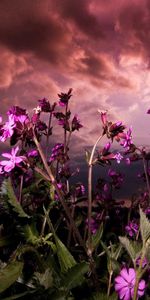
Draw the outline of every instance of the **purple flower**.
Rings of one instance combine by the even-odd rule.
[[[101,116],[101,119],[103,127],[103,135],[106,134],[108,138],[109,138],[113,141],[114,137],[116,140],[116,141],[120,141],[120,138],[124,135],[123,131],[124,132],[125,127],[122,123],[122,121],[118,121],[115,123],[109,122],[107,119],[107,111],[103,112],[100,112]]]
[[[117,152],[114,157],[117,161],[118,165],[120,163],[123,158],[123,156],[118,152]]]
[[[26,109],[23,109],[18,106],[13,106],[12,109],[11,107],[9,111],[8,109],[7,115],[14,115],[15,116],[26,115]]]
[[[19,149],[18,145],[16,148],[12,148],[11,153],[2,153],[2,156],[7,158],[10,160],[5,160],[0,162],[0,165],[4,167],[4,171],[6,172],[10,172],[11,170],[15,168],[15,166],[18,166],[18,164],[26,159],[26,157],[24,156],[16,156],[17,153]]]
[[[150,114],[150,109],[148,109],[147,114]]]
[[[134,222],[136,221],[130,221],[129,223],[125,228],[126,231],[130,237],[132,237],[136,235],[138,231],[138,225]]]
[[[79,120],[77,115],[76,114],[73,118],[72,123],[72,131],[78,130],[84,126],[80,124],[80,120]]]
[[[60,143],[58,143],[53,147],[52,152],[52,153],[49,160],[50,163],[56,160],[63,164],[64,163],[69,159],[67,155],[67,154],[64,153],[64,144]]]
[[[45,98],[38,100],[39,104],[40,108],[41,106],[41,111],[44,112],[50,112],[54,111],[56,104],[57,106],[56,102],[51,106],[49,101]]]
[[[134,289],[136,278],[136,274],[134,269],[132,268],[126,269],[128,268],[123,268],[120,273],[115,279],[115,289],[118,294],[119,298],[119,299],[128,300],[133,299]],[[144,295],[145,288],[146,284],[145,285],[145,280],[141,280],[139,283],[138,290],[137,294],[138,298]]]
[[[131,145],[133,144],[132,139],[132,127],[129,128],[129,129],[125,134],[120,144],[121,145],[125,148],[127,148],[127,150],[129,150]]]
[[[16,126],[15,122],[14,117],[13,115],[9,115],[8,118],[9,119],[8,122],[4,123],[6,124],[2,126],[1,131],[2,135],[0,137],[0,141],[5,142],[7,138],[9,138],[13,135],[14,131],[14,129]]]
[[[72,89],[70,88],[68,92],[69,93],[64,93],[58,94],[59,98],[60,98],[59,101],[60,106],[64,106],[68,104],[69,100],[70,99],[72,95],[71,96]]]
[[[37,157],[38,155],[38,151],[35,149],[31,149],[33,150],[29,150],[27,154],[29,158],[30,157]]]

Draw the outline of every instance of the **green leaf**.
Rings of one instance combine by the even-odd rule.
[[[29,216],[25,213],[16,196],[13,189],[10,178],[9,177],[7,181],[5,181],[5,184],[6,190],[8,197],[8,201],[12,208],[14,212],[18,213],[17,214],[20,218],[24,218],[28,219],[31,217]]]
[[[44,212],[49,226],[53,234],[56,245],[57,253],[58,258],[61,269],[61,270],[64,274],[67,270],[77,264],[74,258],[66,247],[57,236],[55,232],[55,230],[50,219],[46,210],[44,206],[43,208]]]
[[[57,254],[59,262],[61,269],[61,270],[63,273],[67,271],[68,269],[74,267],[72,266],[76,265],[76,262],[74,258],[66,247],[56,235],[56,233],[54,237],[55,239],[57,251]]]
[[[96,233],[96,235],[95,233],[92,237],[92,245],[93,249],[97,249],[95,248],[98,247],[99,244],[103,234],[103,223],[101,223]]]
[[[11,286],[18,278],[21,275],[23,267],[23,263],[18,261],[14,261],[16,262],[12,262],[2,269],[0,271],[0,293],[1,293]]]
[[[69,270],[65,275],[62,281],[62,286],[64,286],[69,290],[81,285],[85,279],[83,275],[89,271],[89,264],[85,262],[83,262],[78,264],[77,264],[70,269]]]
[[[146,243],[146,242],[150,236],[150,223],[146,216],[143,212],[141,208],[140,209],[140,230],[142,238],[143,244]]]
[[[136,253],[130,241],[127,237],[119,237],[119,239],[121,243],[127,251],[133,262],[135,261],[136,257]]]
[[[52,273],[49,268],[47,268],[44,273],[35,272],[35,274],[38,279],[40,283],[40,285],[44,286],[45,289],[47,289],[51,287],[52,287],[53,282]]]

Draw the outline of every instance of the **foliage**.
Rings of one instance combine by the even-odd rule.
[[[132,140],[132,128],[127,129],[125,125],[120,121],[113,122],[109,120],[107,112],[100,112],[100,118],[102,130],[93,147],[86,150],[85,156],[88,172],[88,185],[84,186],[83,182],[78,181],[79,168],[75,169],[71,164],[70,153],[71,149],[70,142],[72,135],[83,127],[77,115],[72,115],[70,108],[72,88],[66,93],[58,93],[59,102],[51,104],[46,98],[40,99],[32,115],[27,114],[27,110],[14,105],[7,113],[9,119],[0,125],[0,139],[1,143],[9,142],[11,149],[1,155],[0,166],[1,185],[0,192],[0,298],[5,300],[16,299],[31,299],[72,300],[113,300],[124,297],[124,291],[129,295],[127,300],[141,296],[145,299],[149,299],[150,293],[150,288],[148,284],[150,255],[149,256],[150,236],[150,224],[149,220],[150,204],[150,179],[149,164],[150,156],[144,147],[137,147]],[[127,163],[129,169],[135,161],[143,161],[144,172],[139,176],[143,182],[143,190],[131,196],[132,201],[117,198],[117,191],[121,189],[125,178],[118,166]],[[56,125],[62,129],[64,139],[53,145],[53,134]],[[94,168],[100,168],[100,175],[96,183],[93,179]],[[98,150],[98,146],[104,136],[109,141]],[[124,273],[129,284],[124,286]],[[121,150],[114,150],[116,142]],[[136,281],[134,277],[136,273]]]

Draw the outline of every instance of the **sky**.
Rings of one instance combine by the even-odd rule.
[[[12,105],[18,105],[31,111],[37,104],[37,100],[45,97],[53,102],[58,100],[57,94],[61,92],[67,92],[69,88],[73,88],[73,95],[70,101],[70,107],[73,113],[77,113],[84,127],[74,137],[73,150],[77,152],[94,143],[101,131],[101,125],[98,110],[107,110],[111,121],[121,121],[128,126],[133,125],[133,140],[139,145],[150,145],[150,116],[146,113],[150,106],[150,0],[144,0],[28,0],[24,1],[16,0],[0,0],[0,96],[1,106],[0,113],[2,117]],[[59,129],[56,134],[57,142],[61,139],[61,130]]]

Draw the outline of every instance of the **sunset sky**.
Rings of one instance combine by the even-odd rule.
[[[150,107],[150,0],[28,0],[24,1],[18,0],[0,0],[0,85],[1,115],[5,114],[9,107],[15,104],[25,108],[32,109],[37,105],[37,100],[45,96],[52,102],[58,100],[57,93],[62,92],[67,92],[69,88],[73,87],[73,96],[70,101],[73,113],[78,113],[84,128],[80,130],[73,148],[78,149],[79,144],[83,148],[87,145],[92,145],[100,132],[101,128],[98,110],[107,110],[112,120],[122,120],[125,124],[133,126],[133,138],[139,144],[150,145],[150,115],[145,114]]]

